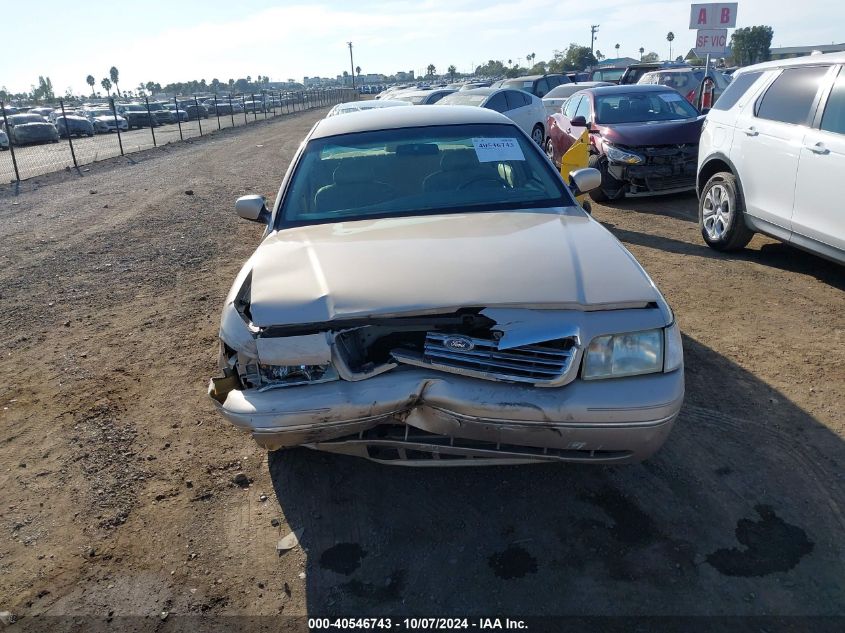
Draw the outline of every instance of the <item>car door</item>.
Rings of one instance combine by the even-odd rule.
[[[544,97],[551,89],[549,82],[546,78],[541,78],[535,82],[533,93],[536,96],[540,98]]]
[[[532,120],[531,112],[528,106],[531,102],[530,95],[518,90],[506,90],[501,93],[505,96],[507,103],[507,109],[504,113],[515,122],[522,129],[530,136],[533,128],[536,121]]]
[[[508,109],[508,104],[505,95],[505,90],[492,94],[483,105],[484,108],[493,110],[505,114]]]
[[[571,147],[575,139],[572,135],[572,130],[571,119],[575,117],[580,107],[580,104],[585,100],[590,100],[585,95],[576,95],[571,97],[565,106],[561,116],[557,118],[557,126],[555,146],[558,152],[558,159]]]
[[[563,105],[560,111],[550,116],[548,120],[548,126],[547,133],[552,142],[554,153],[553,162],[557,162],[565,151],[571,144],[568,136],[562,131],[570,126],[569,121],[573,115],[582,96],[578,95],[568,99]]]
[[[779,238],[788,240],[795,194],[795,187],[801,144],[815,112],[822,81],[830,65],[786,67],[756,101],[747,105],[738,117],[731,152],[731,160],[737,168],[747,213],[772,225],[768,228]]]
[[[796,184],[794,209],[792,217],[793,241],[799,243],[804,236],[835,248],[845,253],[845,209],[836,191],[845,173],[845,67],[834,70],[833,83],[826,101],[819,109],[816,125],[805,133],[801,147]]]

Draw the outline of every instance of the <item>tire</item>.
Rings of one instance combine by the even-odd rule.
[[[606,161],[603,157],[593,154],[589,156],[588,167],[599,170],[602,176],[602,184],[603,185],[606,179],[611,178],[607,172],[606,165]],[[591,199],[597,203],[605,202],[611,199],[605,192],[603,186],[589,192],[589,194]]]
[[[554,146],[551,137],[546,139],[544,149],[546,154],[549,159],[555,166],[559,168],[559,166],[554,158]]]
[[[536,124],[532,130],[531,137],[539,147],[543,147],[543,143],[545,135],[544,127],[540,124]]]
[[[710,178],[702,190],[699,202],[699,225],[703,239],[712,249],[725,252],[741,250],[746,246],[755,233],[747,227],[744,220],[744,203],[735,176],[729,172],[719,172]]]

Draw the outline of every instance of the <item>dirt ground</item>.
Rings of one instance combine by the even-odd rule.
[[[694,195],[631,201],[594,208],[594,215],[631,249],[669,300],[684,332],[687,390],[685,406],[668,443],[654,458],[640,465],[609,467],[570,465],[429,470],[391,467],[301,449],[268,455],[217,415],[204,390],[215,368],[217,325],[222,301],[237,270],[258,243],[260,227],[236,220],[232,202],[246,192],[274,197],[288,162],[308,129],[324,113],[315,111],[91,166],[90,171],[42,177],[0,190],[0,375],[0,608],[29,623],[44,615],[142,616],[177,615],[544,615],[845,615],[845,275],[840,267],[758,236],[741,255],[723,256],[705,248],[697,230]],[[292,529],[303,530],[299,547],[279,556],[275,543]],[[240,472],[252,482],[247,488],[232,483]]]

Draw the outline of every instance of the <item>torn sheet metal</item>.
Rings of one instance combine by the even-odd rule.
[[[559,339],[572,337],[576,339],[576,344],[580,345],[579,334],[579,328],[573,324],[571,319],[565,319],[565,314],[556,310],[530,310],[514,308],[493,308],[480,311],[482,315],[488,317],[497,324],[492,328],[503,333],[502,337],[498,342],[498,348],[502,350]]]
[[[268,365],[324,365],[329,363],[331,359],[331,347],[328,333],[323,332],[309,335],[271,338],[256,338],[259,362]]]

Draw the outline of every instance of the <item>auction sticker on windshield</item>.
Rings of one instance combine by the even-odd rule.
[[[514,160],[524,161],[526,159],[516,138],[473,138],[472,141],[478,159],[480,163]]]

